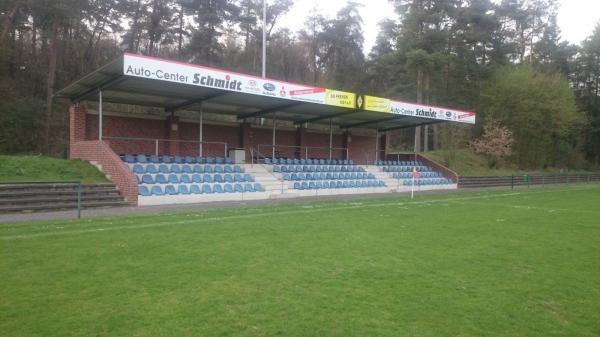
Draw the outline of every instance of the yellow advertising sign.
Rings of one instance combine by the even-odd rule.
[[[341,107],[351,108],[355,108],[355,99],[356,95],[353,93],[326,89],[325,104]]]
[[[389,99],[370,96],[365,95],[364,98],[364,105],[363,110],[374,111],[385,112],[390,113],[391,111],[391,100]]]

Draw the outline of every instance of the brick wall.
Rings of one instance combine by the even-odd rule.
[[[96,140],[90,141],[80,141],[71,144],[70,155],[71,159],[80,159],[96,163],[100,165],[102,170],[107,176],[117,187],[127,202],[133,205],[137,205],[138,197],[138,188],[137,179],[135,175],[120,158],[110,147],[107,142]]]
[[[367,164],[371,165],[375,159],[375,151],[376,141],[375,137],[363,136],[357,136],[350,134],[349,151],[349,156],[355,163],[363,165]]]

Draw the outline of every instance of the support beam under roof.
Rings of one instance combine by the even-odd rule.
[[[171,106],[165,108],[165,111],[172,112],[174,112],[178,110],[182,110],[209,100],[229,94],[231,92],[224,91],[220,92],[203,97],[196,98],[183,103]]]
[[[314,122],[327,119],[343,116],[355,113],[361,111],[359,110],[353,110],[351,111],[346,111],[317,117],[306,119],[299,121],[294,122],[295,125],[300,125],[306,123]]]
[[[386,122],[406,118],[411,116],[398,115],[394,115],[394,116],[381,119],[362,122],[348,125],[342,125],[341,128],[345,128],[348,129],[352,128],[365,126],[382,122]]]
[[[125,80],[127,76],[121,75],[110,79],[109,79],[98,86],[91,88],[79,95],[74,97],[70,97],[70,100],[74,103],[84,100],[90,96],[102,91],[106,90],[115,85]]]
[[[302,102],[296,102],[294,103],[288,104],[280,106],[267,109],[261,110],[255,112],[238,115],[237,118],[238,120],[243,119],[257,117],[268,114],[280,111],[282,111],[289,108],[298,106],[306,103]]]
[[[448,122],[444,120],[435,120],[430,122],[422,123],[405,125],[392,127],[382,129],[378,129],[379,132],[391,131],[394,130],[410,128],[421,126],[434,124],[446,122]],[[409,117],[411,116],[406,116]]]

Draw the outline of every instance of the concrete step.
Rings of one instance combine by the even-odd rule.
[[[65,210],[76,209],[76,202],[63,202],[59,203],[47,203],[31,205],[27,205],[27,207],[23,207],[22,205],[0,205],[0,213],[26,212],[31,211]],[[102,202],[86,202],[82,203],[82,208],[86,209],[91,208],[114,207],[120,207],[130,205],[124,201],[104,201]]]

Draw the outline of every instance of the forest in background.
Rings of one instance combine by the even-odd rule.
[[[460,149],[487,149],[491,165],[513,165],[520,168],[573,167],[598,166],[600,158],[600,26],[579,46],[561,41],[557,18],[558,3],[554,0],[392,0],[399,19],[382,21],[376,43],[370,51],[364,51],[361,13],[370,9],[350,1],[331,19],[314,11],[304,19],[304,29],[290,32],[282,18],[293,5],[293,0],[269,0],[265,25],[267,34],[267,77],[271,78],[461,109],[478,111],[477,127],[437,125],[396,133],[394,146],[400,149],[412,149],[414,134],[421,140],[418,151],[443,150],[450,154]],[[68,102],[53,98],[56,91],[126,51],[158,56],[254,74],[261,73],[262,0],[0,0],[0,153],[46,153],[59,155],[68,144]],[[493,142],[495,134],[507,139],[504,143]]]

